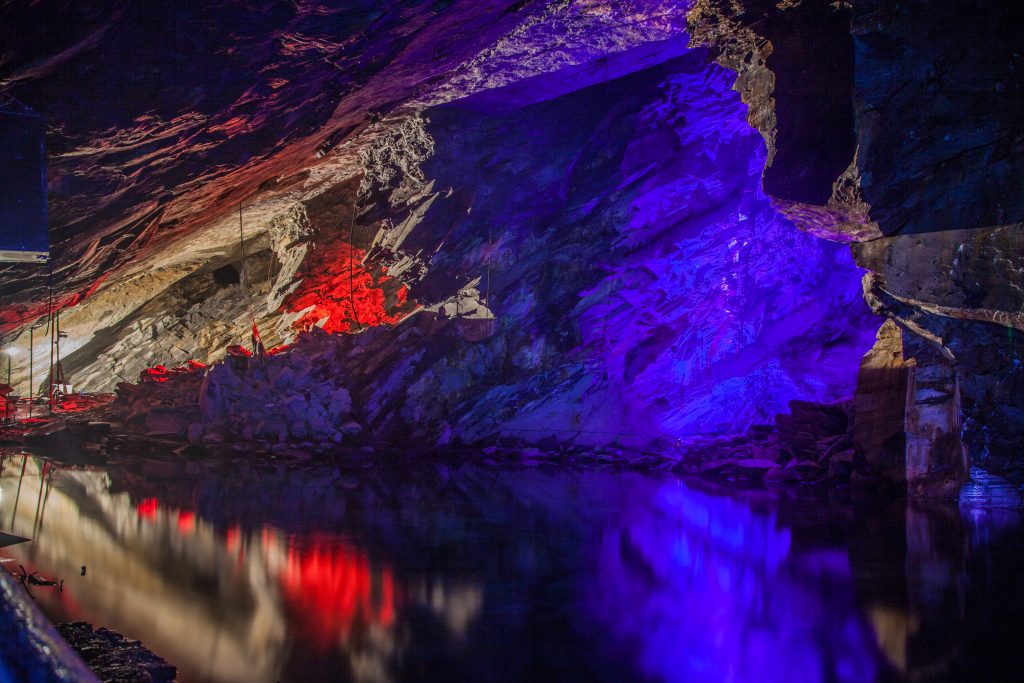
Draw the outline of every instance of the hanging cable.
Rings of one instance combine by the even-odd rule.
[[[55,357],[56,384],[61,387],[60,391],[63,392],[63,388],[66,382],[61,362],[60,349],[61,332],[60,327],[60,309],[55,310],[55,323],[54,325],[56,334]]]
[[[492,234],[493,226],[489,225],[488,230],[487,256],[486,273],[485,298],[485,304],[489,310],[494,311],[491,307],[490,295],[491,277],[491,260],[493,251]]]
[[[348,257],[350,300],[350,306],[352,310],[352,315],[357,327],[357,331],[361,331],[362,325],[359,320],[356,308],[354,294],[354,236],[356,213],[356,201],[354,197],[352,207],[352,218],[350,223],[349,238],[349,253]]]
[[[47,382],[47,397],[48,409],[52,413],[55,407],[54,402],[53,388],[54,384],[54,336],[53,313],[53,293],[52,280],[53,276],[52,261],[51,261],[49,270],[48,281],[48,304],[47,331],[49,335],[50,346],[49,353],[49,370]]]
[[[242,206],[242,202],[239,202],[239,227],[240,249],[240,279],[243,289],[247,305],[247,309],[251,324],[251,339],[254,355],[263,356],[263,344],[259,332],[255,317],[249,288],[249,284],[245,262],[244,236]]]
[[[33,407],[34,397],[33,393],[34,375],[34,329],[30,323],[29,328],[29,366],[28,415],[30,419],[33,417]]]

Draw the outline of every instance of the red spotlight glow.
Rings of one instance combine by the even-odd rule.
[[[309,256],[301,274],[303,282],[285,304],[293,313],[310,309],[293,324],[296,329],[307,329],[327,317],[323,329],[328,332],[346,332],[384,324],[394,324],[415,307],[415,303],[408,300],[408,289],[397,279],[387,276],[382,266],[366,266],[361,262],[367,253],[360,249],[351,249],[346,242],[335,242],[319,248]]]

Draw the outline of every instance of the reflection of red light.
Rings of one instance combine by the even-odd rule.
[[[261,545],[266,553],[274,541],[274,532],[268,527],[265,526],[261,528]]]
[[[154,520],[158,507],[158,501],[154,498],[147,498],[138,503],[137,510],[139,517],[150,520]]]
[[[387,627],[394,619],[394,581],[388,568],[372,568],[366,556],[345,544],[335,541],[325,541],[308,548],[296,550],[293,539],[288,551],[286,565],[279,578],[290,606],[302,617],[297,622],[303,630],[303,634],[314,646],[323,649],[350,635],[356,625],[376,622]]]
[[[390,571],[384,569],[382,577],[382,593],[378,619],[382,625],[387,626],[393,622],[394,618],[394,590],[393,579]]]
[[[344,332],[362,327],[396,323],[404,315],[414,308],[415,303],[407,301],[408,289],[397,279],[387,276],[382,266],[369,266],[362,263],[367,251],[359,249],[351,249],[345,240],[322,244],[308,257],[301,273],[302,281],[299,287],[289,298],[286,305],[293,313],[312,308],[293,324],[298,329],[309,328],[323,318],[329,318],[322,329],[328,332]]]
[[[289,538],[285,561],[278,576],[286,602],[303,637],[316,649],[325,650],[348,638],[355,630],[373,624],[387,627],[394,623],[396,612],[396,591],[394,578],[389,568],[372,564],[365,554],[334,538],[314,538],[299,546],[294,536]],[[261,528],[261,544],[265,555],[276,557],[280,533],[267,526]],[[194,511],[178,510],[177,515],[177,528],[182,535],[192,533],[196,527],[196,517]],[[146,498],[136,505],[139,518],[154,520],[161,505],[156,498]],[[234,553],[241,549],[241,528],[236,524],[225,529],[224,544],[229,552]]]
[[[182,510],[178,514],[178,528],[184,533],[188,533],[192,532],[195,526],[195,517],[194,512]]]

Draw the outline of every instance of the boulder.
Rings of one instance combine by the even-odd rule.
[[[145,418],[145,427],[151,435],[185,436],[188,423],[180,411],[174,408],[166,408],[158,407],[149,411]]]

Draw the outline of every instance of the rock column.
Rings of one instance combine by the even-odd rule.
[[[854,403],[854,443],[863,454],[869,467],[885,480],[907,486],[908,493],[915,496],[955,498],[962,484],[967,480],[968,464],[960,435],[961,417],[959,385],[954,369],[944,358],[916,336],[906,334],[890,319],[880,327],[874,347],[862,359]]]
[[[908,491],[911,495],[941,498],[956,498],[962,485],[967,481],[969,468],[965,451],[961,438],[961,413],[959,384],[953,367],[916,337],[908,341],[908,350],[913,346],[920,347],[913,351],[914,358],[908,361],[909,367],[905,416],[906,432],[906,476]]]
[[[862,359],[854,402],[854,427],[853,438],[856,448],[863,454],[868,465],[883,478],[896,483],[904,483],[906,475],[904,463],[906,448],[906,409],[910,369],[903,355],[903,341],[901,329],[890,319],[879,328],[874,345]]]

